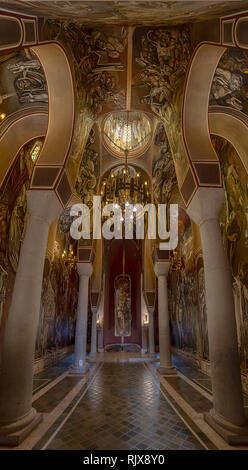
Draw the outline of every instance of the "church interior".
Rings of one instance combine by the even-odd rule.
[[[248,450],[248,1],[165,1],[115,0],[41,1],[7,0],[0,3],[0,450]],[[163,223],[167,228],[167,238],[149,223],[153,207],[156,213],[165,208]],[[172,207],[177,211],[177,239],[174,245],[168,241],[172,227]],[[115,237],[109,227],[110,215],[121,214]],[[136,208],[147,211],[142,220]],[[124,236],[131,228],[133,236]],[[72,226],[79,235],[73,237]]]

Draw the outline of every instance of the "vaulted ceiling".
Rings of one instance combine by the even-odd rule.
[[[0,7],[14,9],[18,11],[26,12],[43,16],[64,19],[72,19],[87,25],[103,24],[138,25],[163,25],[205,20],[234,11],[240,8],[248,8],[248,1],[231,0],[222,2],[218,0],[208,1],[201,0],[187,1],[171,1],[159,0],[155,1],[145,0],[141,1],[137,0],[79,0],[71,1],[57,0],[43,1],[8,0],[4,1],[0,1]]]

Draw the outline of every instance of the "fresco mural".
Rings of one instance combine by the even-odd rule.
[[[159,116],[165,127],[172,154],[174,159],[176,171],[179,183],[182,180],[187,170],[188,162],[181,133],[181,118],[183,89],[186,71],[190,60],[191,44],[189,31],[186,26],[177,26],[179,27],[154,29],[146,28],[137,28],[134,33],[133,42],[133,69],[132,92],[132,107],[135,109],[141,109],[148,112],[152,110],[155,114]]]
[[[131,313],[131,277],[128,275],[120,275],[115,278],[114,287],[115,285],[115,336],[122,337],[131,336],[131,322],[132,318]]]
[[[164,127],[162,123],[160,123],[157,128],[156,134],[154,140],[154,153],[152,169],[153,193],[154,201],[156,204],[161,203],[165,204],[169,202],[171,198],[172,194],[178,191],[176,174],[173,159],[170,150],[168,141]]]
[[[59,220],[54,245],[54,255],[52,260],[46,258],[43,277],[39,324],[36,343],[36,359],[48,356],[52,353],[66,346],[73,344],[74,340],[78,297],[79,279],[76,264],[76,254],[77,248],[75,240],[71,239],[69,233],[71,222],[71,218],[67,209],[61,216]]]
[[[86,27],[74,21],[64,20],[47,19],[42,28],[41,35],[43,40],[56,40],[66,49],[73,70],[76,98],[76,115],[73,140],[67,164],[72,184],[75,184],[82,156],[82,151],[85,147],[94,121],[99,115],[115,110],[126,109],[126,72],[127,50],[127,28],[118,26],[114,27],[107,26],[100,30]]]
[[[94,1],[90,0],[54,1],[43,0],[27,1],[22,0],[20,5],[20,0],[3,0],[2,3],[5,8],[13,7],[14,11],[28,12],[30,13],[48,17],[73,18],[75,22],[89,25],[102,23],[107,24],[145,24],[149,25],[154,24],[165,24],[178,22],[183,23],[193,19],[200,21],[206,21],[207,18],[212,18],[221,13],[226,14],[231,10],[245,7],[244,0],[235,0],[235,9],[229,1],[220,2],[219,0],[212,0],[210,6],[208,2],[189,1],[143,0],[134,0],[130,1],[116,0],[108,0]]]
[[[126,75],[125,71],[127,36],[127,29],[124,27],[117,27],[114,32],[112,26],[103,30],[91,29],[83,27],[74,22],[49,19],[45,24],[43,30],[43,35],[47,38],[62,42],[67,50],[70,43],[71,53],[78,92],[81,92],[81,98],[88,110],[89,115],[95,117],[103,111],[106,112],[110,110],[108,107],[119,109],[125,108],[125,91],[124,91]]]
[[[243,372],[247,373],[248,363],[248,178],[244,167],[237,153],[230,143],[219,137],[212,135],[212,142],[220,160],[225,191],[225,201],[220,214],[220,225],[224,247],[228,257],[233,279],[233,289],[241,367]],[[172,257],[169,279],[169,307],[170,311],[173,345],[182,350],[196,354],[203,359],[209,359],[209,349],[208,340],[203,261],[201,253],[196,257],[194,253],[194,246],[191,223],[184,211],[180,210],[179,217],[179,244]]]
[[[202,258],[196,259],[194,253],[194,244],[191,223],[189,218],[184,211],[180,208],[179,217],[179,243],[177,249],[173,252],[169,274],[169,308],[171,321],[172,339],[172,344],[177,348],[188,352],[195,353],[203,359],[208,359],[209,354],[208,345],[207,323],[206,310],[205,295],[204,272]]]
[[[36,106],[48,108],[48,96],[46,82],[44,73],[40,63],[35,56],[31,53],[30,49],[27,48],[20,51],[6,55],[0,54],[0,98],[1,112],[5,113],[7,116],[12,113],[22,108]]]
[[[215,105],[226,106],[243,112],[248,115],[248,52],[234,49],[227,49],[227,50],[222,57],[218,65],[212,84],[210,99],[210,105]]]
[[[40,313],[40,321],[36,347],[36,358],[40,358],[63,347],[73,343],[78,290],[78,276],[75,266],[74,252],[76,248],[71,242],[68,232],[68,224],[61,223],[58,229],[55,244],[53,262],[47,258],[45,262]],[[0,190],[0,314],[0,336],[3,333],[13,290],[22,242],[24,238],[27,220],[27,205],[26,194],[29,187],[33,167],[43,143],[43,139],[35,139],[24,146],[20,151]]]
[[[100,174],[100,163],[99,148],[98,133],[94,127],[93,127],[90,132],[83,155],[79,169],[75,188],[80,196],[83,203],[88,204],[91,208],[93,196],[97,194],[98,185]]]
[[[32,141],[24,146],[20,151],[0,190],[0,272],[1,300],[0,313],[1,311],[0,325],[4,324],[6,319],[7,311],[6,305],[9,303],[12,289],[14,284],[15,273],[16,273],[21,245],[25,231],[27,218],[27,210],[26,193],[29,187],[29,183],[35,160],[38,156],[37,149],[41,149],[42,139]]]
[[[248,178],[244,167],[237,153],[230,143],[219,137],[215,136],[211,138],[220,159],[225,189],[225,203],[220,216],[220,223],[224,245],[232,272],[233,278],[233,286],[235,305],[235,309],[237,325],[241,364],[244,369],[248,369]]]

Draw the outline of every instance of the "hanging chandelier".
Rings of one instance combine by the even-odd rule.
[[[151,202],[151,194],[146,174],[140,169],[137,171],[133,166],[129,165],[127,167],[124,165],[120,165],[109,172],[107,177],[103,179],[101,190],[102,204],[111,203],[118,205],[123,209],[130,204],[136,205],[137,204],[145,205]]]
[[[151,140],[152,131],[150,121],[144,113],[138,112],[125,111],[110,114],[106,119],[103,126],[104,141],[106,146],[111,152],[120,157],[124,158],[124,164],[112,169],[108,175],[103,181],[101,191],[102,200],[103,204],[110,203],[118,204],[124,211],[127,204],[140,204],[144,205],[151,201],[149,186],[145,173],[141,170],[136,171],[136,169],[128,164],[128,158],[134,157],[144,152],[148,147]]]

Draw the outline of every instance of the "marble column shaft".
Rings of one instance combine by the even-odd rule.
[[[91,263],[77,263],[78,271],[80,277],[79,294],[77,314],[76,325],[75,339],[74,358],[73,371],[79,373],[84,373],[89,369],[86,362],[87,348],[87,331],[88,309],[88,300],[89,280],[92,273],[92,267]]]
[[[26,231],[20,254],[11,303],[5,327],[2,349],[0,400],[0,442],[12,442],[9,435],[19,431],[37,420],[37,415],[32,405],[33,369],[36,337],[39,318],[44,262],[50,224],[58,217],[62,210],[60,203],[53,191],[31,191],[27,192],[28,219]],[[21,433],[16,439],[21,440]],[[16,443],[15,436],[12,443]]]

